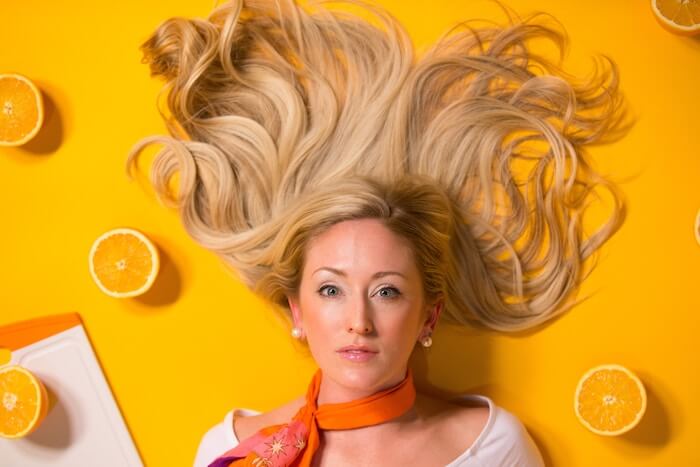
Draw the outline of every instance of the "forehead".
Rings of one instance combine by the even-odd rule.
[[[340,269],[370,270],[374,271],[387,268],[399,269],[405,271],[415,267],[412,249],[409,241],[391,231],[379,219],[359,219],[345,221],[335,224],[310,241],[307,247],[306,254],[305,269],[311,273],[318,267],[328,266]]]

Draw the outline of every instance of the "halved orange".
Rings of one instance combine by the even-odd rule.
[[[154,282],[159,270],[160,261],[158,250],[149,238],[138,230],[127,228],[117,228],[106,232],[96,239],[91,248],[89,256],[89,265],[92,278],[103,292],[114,297],[121,298],[138,296],[149,290]]]
[[[645,389],[639,378],[631,371],[619,364],[603,364],[590,369],[581,377],[576,388],[574,404],[576,416],[583,425],[596,434],[608,436],[614,436],[622,434],[630,430],[639,423],[646,410],[647,399]]]
[[[662,26],[671,32],[683,35],[694,35],[700,33],[700,0],[651,0],[651,5],[653,13]]]
[[[28,435],[37,429],[48,413],[49,399],[47,391],[44,385],[31,371],[18,365],[0,366],[0,436],[7,438],[18,438]]]
[[[0,146],[18,146],[24,144],[30,140],[37,134],[43,123],[44,115],[43,99],[41,93],[35,84],[28,77],[15,73],[0,74]]]

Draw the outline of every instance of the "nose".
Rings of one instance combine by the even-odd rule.
[[[351,308],[348,312],[348,317],[347,328],[348,332],[354,332],[360,334],[367,334],[373,332],[373,325],[371,317],[371,311],[365,298],[359,298],[361,299],[352,301],[349,304]]]

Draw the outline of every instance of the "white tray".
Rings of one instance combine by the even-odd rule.
[[[55,402],[44,421],[35,432],[23,438],[17,439],[0,438],[0,467],[43,467],[47,466],[64,467],[133,467],[143,465],[81,323],[58,333],[12,351],[10,364],[18,364],[30,370],[44,383]],[[2,337],[0,333],[0,348],[2,345]]]

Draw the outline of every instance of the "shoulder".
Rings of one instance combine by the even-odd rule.
[[[416,400],[416,407],[421,419],[426,421],[426,427],[431,431],[436,430],[442,434],[444,439],[453,439],[458,445],[463,445],[465,438],[476,439],[483,430],[489,420],[490,408],[481,404],[475,404],[468,401],[462,404],[434,397],[424,394],[418,394]]]
[[[300,397],[267,412],[260,412],[253,414],[246,414],[242,413],[238,416],[233,417],[232,424],[232,429],[237,439],[241,440],[245,439],[254,434],[261,429],[268,426],[284,423],[289,421],[305,403],[305,397]]]
[[[206,467],[217,457],[236,446],[242,440],[255,433],[266,426],[281,423],[290,419],[303,404],[305,398],[301,397],[267,412],[262,412],[245,408],[235,408],[229,411],[221,421],[209,429],[202,437],[198,446],[194,463],[194,467]]]
[[[199,443],[195,456],[194,467],[206,467],[216,458],[236,445],[237,441],[234,436],[232,430],[227,429],[230,425],[234,413],[236,409],[228,412],[222,421],[211,427],[207,431],[202,437]]]
[[[479,465],[530,466],[539,467],[544,465],[540,452],[521,421],[513,414],[494,403],[489,397],[476,394],[468,394],[445,402],[434,398],[423,398],[422,405],[431,409],[428,413],[432,419],[436,421],[437,431],[446,443],[445,448],[460,454],[447,467]]]
[[[481,407],[486,413],[486,419],[479,419],[484,422],[481,431],[474,441],[460,458],[475,458],[486,465],[523,466],[542,467],[544,463],[540,451],[521,420],[511,412],[495,404],[489,397],[476,394],[468,394],[452,402],[458,404],[463,401],[485,404]],[[454,466],[464,465],[457,461]],[[482,412],[481,417],[485,417]]]
[[[441,450],[450,452],[459,453],[471,448],[484,432],[488,424],[491,412],[488,405],[469,403],[472,401],[466,401],[462,404],[423,394],[419,394],[416,399],[416,408],[423,425],[423,431],[429,434],[429,438],[433,440],[439,440]]]

